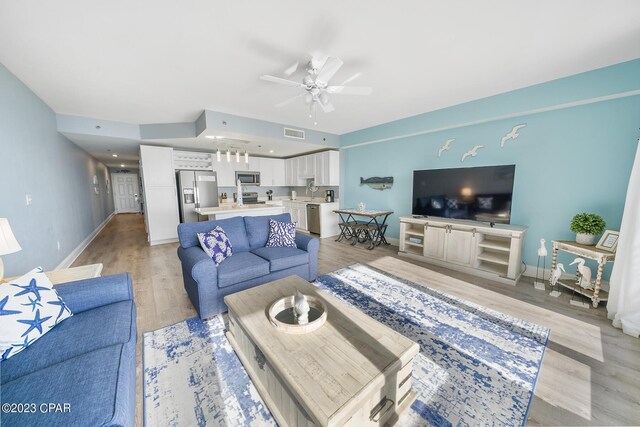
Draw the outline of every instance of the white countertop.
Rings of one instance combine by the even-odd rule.
[[[301,203],[325,204],[338,203],[338,202],[337,198],[334,202],[328,202],[323,198],[313,198],[313,199],[309,197],[300,197],[293,200],[289,198],[285,199],[280,199],[284,202]]]
[[[246,204],[242,206],[238,206],[237,204],[223,204],[217,207],[198,208],[194,210],[201,215],[213,215],[219,213],[231,212],[235,211],[258,210],[272,210],[275,208],[282,208],[282,206],[270,204]]]

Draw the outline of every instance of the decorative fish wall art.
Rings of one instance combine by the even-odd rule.
[[[368,185],[371,189],[382,190],[389,189],[393,186],[394,178],[392,177],[373,177],[366,179],[360,177],[360,185]]]

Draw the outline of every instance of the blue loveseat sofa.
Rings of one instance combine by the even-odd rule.
[[[5,412],[0,413],[0,425],[5,426],[133,426],[135,422],[136,339],[136,315],[131,278],[127,273],[84,280],[57,285],[55,289],[74,315],[63,321],[23,351],[4,361],[0,365],[1,397],[2,405],[36,403],[35,413]],[[68,404],[69,411],[65,411],[63,404]],[[60,406],[50,406],[46,404],[60,404]]]
[[[178,255],[181,261],[185,289],[200,318],[206,319],[227,310],[224,300],[224,296],[291,275],[297,275],[309,281],[316,280],[319,239],[296,233],[296,248],[265,247],[269,233],[269,219],[285,222],[291,222],[290,214],[286,213],[273,216],[237,217],[222,220],[183,224],[178,225],[178,235],[180,243]],[[212,259],[201,249],[197,234],[210,231],[219,225],[229,237],[233,250],[233,255],[216,266]]]

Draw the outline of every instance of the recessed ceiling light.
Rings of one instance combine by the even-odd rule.
[[[121,164],[120,167],[125,167],[125,164]]]
[[[269,153],[274,153],[274,150],[269,150]]]
[[[217,136],[207,135],[206,134],[205,138],[210,139],[215,139],[216,137]]]
[[[116,154],[112,154],[112,157],[116,158],[119,156]]]

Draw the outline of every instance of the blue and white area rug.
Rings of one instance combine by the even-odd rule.
[[[415,360],[413,386],[418,399],[402,416],[398,425],[466,426],[471,425],[524,425],[549,335],[549,329],[512,317],[361,265],[356,265],[319,277],[316,285],[349,303],[419,344],[420,352]],[[207,425],[250,426],[275,425],[274,421],[225,337],[223,319],[217,318],[204,322],[194,318],[144,335],[143,350],[144,378],[144,418],[147,426],[166,425],[178,426]]]

